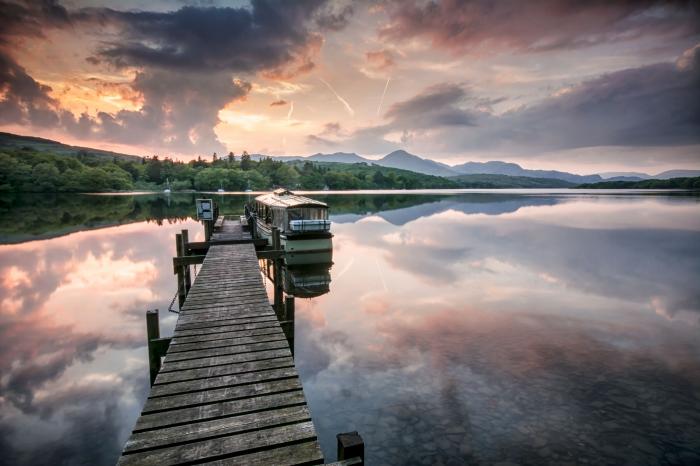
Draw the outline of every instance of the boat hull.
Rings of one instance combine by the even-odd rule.
[[[329,232],[318,233],[296,234],[291,235],[284,233],[280,233],[280,243],[285,252],[284,259],[287,265],[332,264],[332,234]],[[271,231],[268,226],[258,220],[257,223],[257,231],[259,236],[267,240],[269,245],[272,245]]]

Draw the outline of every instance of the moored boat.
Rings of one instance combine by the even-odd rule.
[[[289,190],[279,189],[271,193],[256,197],[249,210],[255,217],[257,235],[268,240],[271,245],[272,228],[277,227],[280,232],[281,245],[285,252],[287,264],[318,263],[318,253],[332,253],[332,235],[330,231],[331,223],[328,217],[328,206],[323,202],[295,194]]]

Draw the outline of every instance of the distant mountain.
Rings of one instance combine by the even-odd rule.
[[[449,177],[449,179],[459,182],[461,187],[468,188],[483,188],[487,189],[506,188],[567,188],[576,186],[578,184],[563,180],[552,178],[540,178],[521,176],[502,175],[480,174],[472,174],[470,175],[461,175]]]
[[[355,163],[367,163],[371,162],[370,160],[360,156],[355,153],[349,153],[338,152],[331,154],[324,154],[320,153],[314,154],[304,158],[309,160],[323,162]]]
[[[351,163],[370,163],[374,161],[362,157],[355,153],[336,152],[331,154],[318,153],[308,156],[275,155],[255,154],[251,154],[251,158],[254,160],[259,160],[267,158],[270,158],[276,161],[289,162],[294,161],[305,160],[317,162]]]
[[[141,160],[139,156],[120,153],[84,147],[67,145],[53,140],[30,136],[17,135],[12,133],[0,132],[0,147],[17,148],[27,147],[39,151],[49,151],[54,153],[72,156],[76,156],[82,154],[95,157],[112,159],[114,158],[130,160]]]
[[[598,175],[578,175],[565,172],[550,170],[535,170],[523,169],[519,164],[497,161],[491,161],[487,162],[469,162],[459,165],[453,166],[452,169],[462,174],[488,174],[538,178],[556,179],[566,181],[570,183],[590,183],[602,181],[602,178]]]
[[[604,172],[598,174],[605,180],[626,178],[637,179],[641,180],[642,179],[647,179],[652,177],[646,173],[638,172]]]
[[[648,177],[644,177],[644,178],[636,176],[617,176],[613,177],[603,179],[604,182],[613,181],[620,181],[631,182],[642,181],[646,179],[650,179]]]
[[[650,179],[660,179],[683,178],[691,178],[700,176],[700,170],[693,170],[675,169],[673,170],[668,170],[654,175],[650,175],[646,173],[636,172],[610,172],[600,173],[600,176],[604,178],[604,181],[638,181]]]
[[[658,179],[684,178],[692,178],[700,176],[700,170],[683,170],[678,169],[672,170],[665,171],[652,177]]]
[[[402,150],[397,150],[389,154],[378,160],[372,162],[378,165],[387,167],[398,168],[431,175],[444,177],[457,175],[460,173],[453,170],[450,166],[414,155]]]

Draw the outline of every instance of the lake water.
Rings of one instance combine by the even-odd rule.
[[[589,194],[569,190],[564,193],[456,193],[321,195],[331,208],[335,239],[329,292],[312,298],[296,298],[295,359],[327,460],[335,458],[335,433],[358,429],[366,441],[367,464],[700,464],[700,197],[677,194]],[[192,219],[194,195],[152,196],[6,196],[0,198],[0,459],[1,465],[114,464],[149,391],[144,322],[145,309],[160,308],[162,334],[169,335],[177,316],[167,311],[176,289],[171,263],[175,233],[187,227],[192,241],[203,239],[202,227]],[[241,213],[246,196],[216,196],[224,213]]]

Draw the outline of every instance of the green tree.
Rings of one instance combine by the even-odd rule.
[[[250,170],[252,167],[252,161],[250,155],[246,152],[248,151],[243,151],[241,158],[240,166],[242,170]]]

